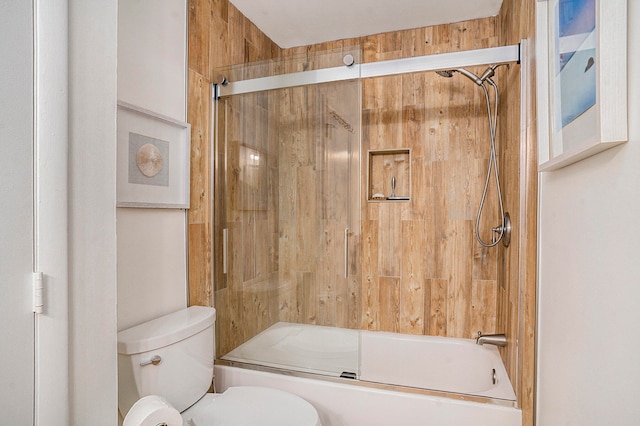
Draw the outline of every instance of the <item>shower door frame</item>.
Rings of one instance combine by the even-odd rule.
[[[412,73],[436,71],[496,64],[523,63],[526,50],[526,40],[522,40],[519,44],[513,45],[436,54],[416,57],[359,64],[291,73],[274,76],[256,78],[232,82],[223,77],[223,84],[212,84],[212,98],[211,121],[212,125],[211,140],[211,171],[216,169],[215,143],[217,131],[215,127],[219,99],[236,95],[247,94],[266,91],[341,81],[354,80]],[[528,96],[525,82],[527,78],[524,66],[520,72],[521,90],[521,126],[524,126],[525,107]],[[210,206],[211,234],[211,241],[214,241],[214,228],[216,211],[214,207],[214,197],[212,197]],[[215,178],[216,172],[210,174],[210,188],[216,188]],[[287,374],[304,376],[304,374],[291,371]],[[211,270],[213,284],[215,277],[214,266]],[[223,268],[226,268],[227,259],[223,259]],[[247,368],[262,368],[248,364]],[[227,256],[223,249],[223,258]]]
[[[425,72],[495,64],[520,63],[521,57],[521,44],[445,53],[400,59],[358,64],[354,66],[345,66],[314,70],[243,80],[236,82],[229,82],[223,77],[224,84],[212,84],[212,95],[214,100],[229,96],[278,89],[356,79],[363,79],[418,72]]]

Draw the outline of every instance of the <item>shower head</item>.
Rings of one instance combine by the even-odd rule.
[[[465,69],[459,68],[461,69],[444,70],[440,70],[436,71],[437,74],[443,77],[447,78],[451,78],[456,72],[461,74],[465,76],[470,79],[477,84],[480,85],[482,84],[482,80],[474,74],[469,71]]]
[[[495,74],[495,69],[504,64],[493,64],[486,69],[479,77],[473,73],[463,68],[452,70],[440,70],[435,72],[442,77],[451,78],[456,71],[468,78],[475,83],[480,86],[486,81],[490,80]]]
[[[434,72],[437,74],[442,77],[449,78],[453,77],[455,70],[439,70]]]

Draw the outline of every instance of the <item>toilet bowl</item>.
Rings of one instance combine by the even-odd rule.
[[[215,351],[214,331],[215,309],[206,307],[193,306],[131,328],[118,333],[118,355],[119,409],[124,418],[123,426],[155,426],[159,424],[200,426],[290,426],[322,426],[317,412],[309,402],[293,394],[275,389],[249,386],[231,387],[221,394],[207,393],[213,378],[213,359]]]
[[[321,426],[317,411],[312,405],[303,399],[290,393],[268,388],[246,386],[230,387],[223,394],[207,394],[197,403],[182,413],[182,417],[188,425],[190,421],[195,426],[206,425],[244,426],[248,425],[275,426]]]
[[[160,424],[168,426],[205,426],[209,425],[226,426],[322,426],[317,413],[312,405],[303,399],[287,392],[263,387],[241,386],[229,388],[222,394],[207,393],[195,404],[181,413],[174,408],[162,398],[154,395],[141,398],[132,406],[124,420],[123,426],[156,426]]]

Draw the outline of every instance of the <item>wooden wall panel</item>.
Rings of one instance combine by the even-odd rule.
[[[209,285],[211,278],[211,267],[212,263],[210,258],[211,254],[211,235],[209,223],[196,223],[188,225],[188,233],[189,237],[188,242],[189,258],[188,256],[189,275],[190,283],[199,283],[199,285],[189,285],[189,300],[191,305],[196,305],[207,306],[211,304],[213,288]]]
[[[447,320],[448,316],[447,309],[448,279],[430,279],[426,281],[429,288],[429,295],[428,304],[425,304],[425,311],[429,310],[429,321],[428,334],[435,336],[447,336]]]
[[[379,301],[378,249],[378,220],[362,220],[362,288],[360,296],[361,300],[362,317],[361,328],[367,330],[375,330],[379,329],[378,309]]]
[[[495,280],[473,280],[472,285],[471,310],[471,329],[480,331],[496,329],[496,316],[497,292],[497,284]]]
[[[379,280],[379,293],[378,297],[379,303],[378,311],[379,327],[379,331],[400,332],[400,278],[394,277],[381,277]]]
[[[403,333],[420,335],[425,334],[425,324],[428,320],[428,312],[425,312],[426,283],[425,276],[425,245],[427,240],[423,237],[426,233],[426,222],[419,220],[404,220],[402,224],[402,240],[409,242],[402,247],[401,258],[402,262],[400,275],[403,279],[403,284],[400,288],[400,318],[399,331]]]
[[[189,70],[203,76],[208,79],[210,72],[210,59],[209,54],[212,37],[212,23],[210,20],[212,15],[211,0],[189,0],[189,49],[188,66]],[[189,84],[192,78],[189,77]],[[191,100],[191,93],[188,99]]]
[[[189,223],[208,223],[210,212],[210,176],[211,171],[209,165],[211,154],[209,142],[211,138],[211,85],[204,76],[189,69],[189,93],[188,114],[190,118],[192,145],[190,167],[191,184],[193,188],[190,193]]]

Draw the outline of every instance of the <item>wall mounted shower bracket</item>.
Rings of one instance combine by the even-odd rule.
[[[493,233],[499,235],[502,233],[502,242],[504,247],[509,247],[510,244],[511,232],[512,227],[509,213],[507,211],[504,215],[503,225],[492,228]]]

